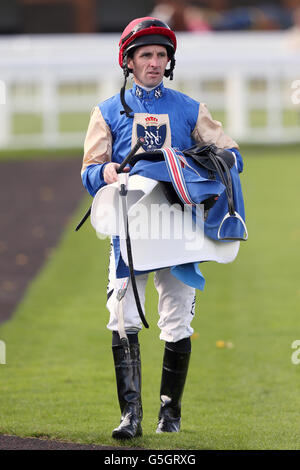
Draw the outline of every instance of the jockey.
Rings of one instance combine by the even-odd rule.
[[[175,66],[176,36],[167,24],[156,18],[145,17],[132,20],[122,33],[119,45],[119,64],[124,74],[124,83],[119,93],[96,106],[92,112],[84,146],[84,155],[81,175],[84,186],[93,197],[101,187],[118,181],[117,168],[140,136],[144,139],[142,151],[147,152],[169,147],[181,150],[189,148],[196,144],[213,144],[222,149],[230,149],[238,155],[238,144],[224,133],[221,123],[212,119],[206,105],[197,101],[182,93],[164,86],[164,76],[172,80]],[[191,348],[192,322],[195,310],[195,288],[187,285],[172,275],[170,267],[155,271],[154,281],[159,297],[158,305],[160,337],[165,343],[161,381],[157,433],[179,432],[181,423],[181,403],[188,370]],[[130,358],[126,357],[118,331],[118,320],[116,316],[117,291],[116,284],[116,252],[112,244],[110,256],[107,308],[110,314],[108,329],[112,331],[112,347],[121,417],[120,425],[113,430],[112,436],[117,439],[129,439],[142,435],[141,361],[138,334],[142,327],[130,283],[123,302],[124,324],[130,347]],[[147,274],[139,274],[137,278],[138,291],[144,308]],[[126,80],[131,73],[133,77],[133,86],[126,90]]]

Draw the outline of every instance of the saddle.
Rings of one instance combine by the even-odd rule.
[[[211,180],[218,180],[224,185],[227,199],[228,211],[219,225],[218,234],[218,240],[247,240],[248,235],[246,226],[242,218],[238,213],[235,208],[233,193],[233,185],[230,171],[235,164],[235,157],[231,151],[218,148],[214,143],[202,146],[196,145],[181,152],[176,152],[179,160],[183,154],[182,163],[186,163],[184,157],[188,157],[192,158],[199,168],[206,170],[207,178]],[[141,160],[148,160],[154,162],[165,160],[168,165],[167,158],[168,152],[164,149],[160,149],[152,152],[145,152],[134,155],[130,165],[134,165]],[[162,183],[165,195],[170,204],[179,203],[182,207],[185,202],[180,196],[176,186],[176,182],[172,181],[172,183],[166,182]],[[226,235],[226,229],[223,237],[221,234],[224,229],[224,225],[229,218],[232,222],[235,218],[237,222],[242,224],[245,234],[241,237],[237,237],[230,235]],[[204,204],[205,220],[207,218],[209,210],[214,206],[220,196],[216,194],[206,199],[202,202]]]

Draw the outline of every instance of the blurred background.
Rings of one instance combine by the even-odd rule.
[[[118,43],[121,31],[134,17],[155,16],[167,22],[178,34],[178,47],[174,82],[166,81],[167,85],[178,89],[207,104],[214,118],[222,121],[227,132],[238,141],[248,143],[299,143],[300,106],[298,102],[297,81],[300,77],[300,0],[257,1],[221,0],[133,0],[126,2],[118,0],[0,0],[0,150],[10,149],[81,148],[92,107],[101,101],[118,92],[123,77],[118,64]]]
[[[89,222],[76,234],[75,227],[91,203],[80,179],[83,144],[92,108],[101,101],[119,92],[123,77],[118,61],[118,45],[121,32],[132,18],[154,15],[169,23],[178,37],[174,81],[165,80],[165,86],[174,87],[207,104],[214,118],[222,122],[228,134],[240,144],[245,170],[241,177],[245,201],[249,241],[242,246],[236,262],[226,265],[205,262],[200,267],[207,282],[204,293],[197,291],[192,355],[184,408],[184,432],[172,439],[153,434],[157,412],[163,342],[158,342],[157,295],[152,282],[147,285],[146,308],[150,329],[141,333],[143,363],[144,437],[137,443],[147,449],[266,449],[300,449],[300,405],[299,401],[300,365],[291,361],[295,341],[300,339],[299,316],[300,218],[295,215],[299,213],[300,131],[300,0],[263,1],[213,0],[159,1],[145,0],[0,0],[0,341],[6,345],[6,365],[0,363],[0,448],[2,434],[112,445],[111,430],[120,417],[116,402],[110,398],[116,393],[111,353],[111,337],[105,327],[107,319],[105,311],[109,240],[99,240]]]

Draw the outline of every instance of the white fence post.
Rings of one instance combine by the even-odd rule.
[[[275,135],[278,140],[283,131],[282,114],[282,102],[281,79],[281,75],[279,71],[274,76],[274,70],[272,74],[271,71],[267,79],[267,123],[268,133],[271,138]]]
[[[9,105],[8,88],[4,80],[0,80],[0,148],[5,146],[9,143],[10,129],[10,124]]]
[[[233,69],[226,77],[225,84],[226,84],[225,89],[226,97],[225,95],[226,118],[227,124],[226,126],[228,134],[232,136],[237,140],[241,140],[245,137],[245,133],[248,126],[247,107],[247,93],[245,77],[237,69]]]
[[[58,132],[58,113],[59,111],[57,107],[57,88],[58,84],[54,77],[48,73],[46,73],[43,78],[42,87],[42,102],[43,124],[43,140],[45,144],[53,144],[57,140]]]

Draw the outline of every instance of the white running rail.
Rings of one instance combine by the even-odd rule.
[[[16,148],[82,147],[91,109],[94,105],[118,92],[122,82],[122,72],[117,62],[119,34],[97,34],[93,35],[69,35],[15,36],[0,39],[0,148]],[[293,50],[289,44],[288,33],[284,32],[268,33],[230,33],[178,34],[178,46],[174,81],[165,80],[165,85],[176,88],[207,104],[213,116],[223,121],[226,130],[236,141],[255,143],[277,143],[300,142],[300,50]]]

